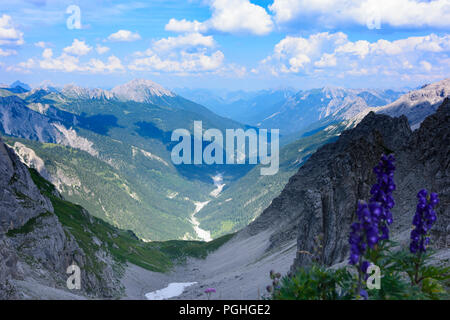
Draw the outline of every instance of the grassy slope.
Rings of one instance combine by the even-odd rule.
[[[137,238],[132,231],[121,230],[102,220],[92,216],[79,206],[55,196],[55,187],[39,175],[35,169],[29,169],[33,180],[43,194],[49,198],[53,204],[55,213],[62,224],[75,238],[80,246],[88,256],[93,256],[97,245],[94,243],[94,236],[102,242],[101,246],[111,253],[113,257],[122,262],[129,262],[137,265],[149,270],[159,272],[167,272],[175,263],[182,262],[188,256],[199,258],[204,258],[210,252],[217,249],[234,235],[228,235],[207,243],[199,241],[180,241],[176,240],[164,242],[152,242],[146,243]]]
[[[115,149],[122,154],[124,165],[127,161],[129,166],[140,171],[142,175],[136,176],[115,168],[107,163],[83,151],[55,144],[45,144],[18,138],[4,137],[11,146],[17,141],[34,150],[38,156],[44,160],[46,168],[53,177],[63,174],[65,177],[79,181],[81,184],[60,184],[59,188],[66,199],[74,203],[81,205],[94,215],[124,229],[132,229],[141,237],[156,240],[163,240],[180,238],[187,232],[194,233],[189,218],[190,213],[195,209],[191,201],[184,199],[184,195],[196,201],[203,199],[195,193],[203,191],[206,195],[210,189],[198,182],[189,183],[179,177],[175,170],[164,170],[158,161],[149,160],[139,151],[133,158],[131,147],[121,145]],[[170,199],[168,194],[176,191],[183,195]]]

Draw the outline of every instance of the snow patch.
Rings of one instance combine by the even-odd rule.
[[[171,283],[165,288],[151,292],[145,294],[145,297],[149,300],[163,300],[171,298],[176,297],[182,294],[186,288],[193,285],[197,283],[198,282],[188,282],[186,283]]]

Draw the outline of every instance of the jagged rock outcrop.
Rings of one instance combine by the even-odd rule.
[[[17,278],[19,275],[17,268],[18,255],[11,249],[11,244],[9,240],[5,235],[0,233],[0,300],[9,299],[14,299],[18,298],[18,293],[11,281],[13,278]]]
[[[20,161],[16,154],[2,142],[0,137],[0,233],[5,233],[12,229],[18,228],[24,225],[30,219],[48,211],[53,211],[52,205],[48,199],[41,195],[38,189],[34,184],[26,167]]]
[[[434,113],[442,103],[445,98],[450,96],[450,78],[430,84],[426,85],[416,90],[413,90],[403,95],[395,101],[382,107],[376,108],[367,108],[350,120],[350,122],[356,123],[371,111],[378,113],[386,114],[393,117],[397,117],[404,114],[408,119],[412,129],[417,129],[422,121],[428,116]]]
[[[20,161],[30,168],[33,168],[37,170],[41,176],[50,181],[51,177],[45,166],[44,160],[37,156],[34,150],[30,148],[19,142],[15,142],[11,147],[15,151],[16,155],[20,158]]]
[[[271,113],[267,113],[266,108],[260,108],[264,111],[265,118],[258,121],[257,126],[265,128],[280,128],[282,133],[293,133],[306,128],[310,125],[319,122],[327,123],[352,119],[355,116],[368,109],[376,109],[383,105],[388,104],[395,100],[400,94],[390,90],[350,89],[335,87],[326,87],[321,89],[313,89],[299,92],[293,95],[276,105],[276,109],[272,108]]]
[[[5,134],[43,142],[47,142],[56,143],[60,135],[59,131],[53,126],[50,119],[45,116],[26,107],[26,106],[23,100],[16,96],[10,96],[8,97],[0,97],[0,132],[4,132]]]
[[[28,296],[16,288],[16,281],[29,282],[38,282],[44,286],[66,290],[65,286],[68,276],[66,272],[68,266],[75,262],[81,268],[82,290],[76,293],[97,297],[110,298],[118,296],[121,289],[118,283],[118,277],[113,267],[116,263],[108,253],[99,248],[90,256],[81,248],[69,229],[64,227],[60,222],[54,211],[51,201],[46,197],[42,195],[32,179],[28,168],[20,162],[19,158],[12,149],[6,146],[0,138],[0,299],[38,298]],[[89,213],[82,211],[88,217]]]
[[[311,259],[310,253],[314,251],[314,240],[320,238],[322,247],[319,260],[328,266],[346,259],[348,252],[348,237],[350,224],[355,218],[355,213],[358,200],[370,198],[370,189],[375,180],[372,169],[378,162],[383,153],[395,153],[397,167],[395,178],[397,189],[394,193],[396,204],[393,211],[395,221],[391,228],[392,236],[408,235],[416,204],[416,193],[423,188],[439,193],[441,201],[437,211],[439,221],[433,231],[433,242],[440,248],[449,247],[450,201],[450,100],[447,98],[435,114],[424,120],[420,128],[414,132],[410,129],[407,117],[392,118],[386,115],[370,113],[353,129],[344,131],[338,140],[319,149],[289,181],[282,192],[272,203],[246,230],[251,234],[255,234],[265,229],[273,229],[269,250],[297,238],[298,253],[293,268],[309,263]]]

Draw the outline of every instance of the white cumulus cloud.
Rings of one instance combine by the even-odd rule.
[[[98,59],[91,59],[87,62],[81,62],[78,56],[71,55],[64,52],[59,57],[54,57],[52,49],[46,47],[42,54],[42,60],[40,60],[38,64],[41,69],[51,70],[65,72],[75,72],[98,73],[109,73],[122,71],[126,68],[122,64],[120,59],[113,55],[109,56],[106,62]]]
[[[328,77],[345,77],[345,75],[358,76],[378,75],[395,76],[399,77],[421,72],[436,75],[448,76],[448,65],[442,64],[442,57],[450,55],[450,35],[439,36],[434,34],[423,36],[405,38],[392,41],[382,39],[372,42],[364,40],[350,41],[346,34],[340,32],[336,33],[325,33],[312,34],[308,37],[293,37],[287,36],[274,46],[273,53],[261,62],[261,69],[266,70],[275,75],[286,74],[294,74],[308,76],[325,71]]]
[[[102,54],[103,54],[109,51],[110,49],[110,48],[105,46],[97,45],[96,48],[96,52],[101,55]]]
[[[169,20],[170,21],[166,24],[165,29],[167,31],[171,31],[179,33],[188,32],[199,32],[206,31],[206,28],[204,24],[196,20],[192,21],[189,21],[185,19],[179,20],[173,18]]]
[[[87,65],[85,70],[95,73],[109,73],[118,71],[122,71],[125,69],[123,65],[122,64],[120,59],[113,55],[112,55],[110,56],[109,56],[106,62],[104,62],[98,59],[91,59]]]
[[[215,42],[213,36],[205,36],[198,33],[189,33],[173,37],[164,38],[153,42],[150,48],[142,52],[137,52],[134,54],[135,58],[128,66],[130,70],[172,73],[182,75],[206,72],[214,72],[223,67],[224,59],[224,54],[219,50],[215,50]]]
[[[279,23],[288,23],[294,21],[301,21],[307,18],[311,18],[316,21],[318,25],[327,26],[337,26],[343,24],[353,23],[358,25],[367,26],[371,23],[378,21],[381,27],[387,25],[394,27],[421,27],[425,26],[434,27],[446,27],[450,26],[450,0],[433,0],[429,1],[413,0],[348,0],[344,1],[340,0],[317,0],[313,1],[305,0],[274,0],[273,4],[268,7],[274,15],[275,20]]]
[[[29,73],[31,68],[35,67],[35,61],[31,58],[28,59],[28,60],[21,62],[16,65],[9,66],[7,67],[7,71],[12,71],[16,72]]]
[[[127,30],[120,30],[115,33],[111,34],[107,39],[111,41],[122,42],[130,42],[138,40],[142,39],[141,38],[141,37],[138,33]]]
[[[39,42],[34,43],[35,46],[40,48],[44,48],[47,47],[47,43],[43,41],[39,41]]]
[[[81,56],[85,55],[91,51],[93,49],[85,43],[85,41],[81,41],[75,38],[72,44],[72,45],[65,48],[63,50],[65,53],[70,54],[77,56]]]
[[[0,56],[7,56],[16,55],[17,53],[17,51],[16,50],[6,49],[5,50],[1,48],[0,49]]]
[[[191,33],[189,34],[181,35],[176,37],[172,37],[164,38],[154,42],[153,48],[158,51],[165,51],[172,50],[176,48],[194,47],[201,46],[210,48],[215,46],[215,42],[212,36],[205,36],[199,33]]]
[[[131,70],[144,71],[154,71],[174,73],[184,74],[187,73],[195,73],[205,71],[212,71],[218,68],[222,65],[224,58],[222,51],[217,51],[209,55],[203,52],[191,53],[181,51],[178,57],[162,57],[156,54],[152,54],[142,58],[135,59],[129,67]]]
[[[325,32],[311,35],[308,38],[288,36],[283,39],[277,44],[275,46],[273,54],[264,60],[262,63],[272,65],[272,70],[275,74],[279,72],[286,73],[298,73],[305,69],[313,62],[317,62],[320,67],[332,63],[334,58],[330,57],[322,57],[322,53],[332,53],[335,48],[348,42],[347,35],[340,32],[332,34]]]
[[[23,32],[22,32],[14,27],[11,16],[4,14],[0,17],[0,45],[21,45],[24,43],[23,36]]]
[[[230,33],[248,33],[258,35],[264,35],[270,33],[273,29],[274,25],[271,17],[264,8],[252,3],[248,0],[211,0],[209,3],[212,13],[211,18],[203,22],[193,21],[170,19],[168,24],[165,26],[165,30],[177,32],[205,32],[209,30],[213,30]]]

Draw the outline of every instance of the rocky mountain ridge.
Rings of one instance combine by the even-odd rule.
[[[368,108],[381,106],[391,103],[399,97],[401,93],[391,90],[363,89],[350,89],[330,86],[321,88],[296,91],[292,89],[264,90],[253,92],[232,92],[223,98],[221,94],[213,91],[180,89],[180,93],[190,99],[206,106],[218,114],[247,124],[264,128],[278,128],[284,135],[294,133],[303,129],[315,122],[325,119],[329,122],[347,120]]]
[[[450,170],[450,99],[446,98],[435,114],[425,118],[418,130],[412,132],[406,116],[396,118],[371,112],[353,129],[344,131],[336,142],[325,145],[312,155],[308,160],[290,180],[281,193],[261,215],[242,232],[253,236],[266,230],[272,230],[268,250],[276,248],[296,238],[298,252],[293,268],[307,264],[312,260],[310,253],[314,251],[314,239],[321,239],[322,250],[319,259],[323,263],[329,265],[345,260],[348,253],[348,238],[350,223],[354,220],[357,202],[361,199],[368,199],[371,186],[375,180],[372,170],[383,153],[394,153],[397,167],[395,178],[397,189],[394,194],[396,205],[393,210],[395,221],[391,229],[392,235],[403,241],[407,241],[413,215],[415,211],[416,195],[420,189],[425,188],[438,193],[441,201],[438,211],[438,222],[433,231],[433,241],[439,249],[448,249],[450,237]]]
[[[96,297],[113,297],[119,295],[121,288],[117,286],[118,276],[113,269],[115,262],[109,254],[101,249],[96,250],[96,256],[88,256],[75,239],[70,230],[63,226],[54,212],[54,208],[50,200],[42,194],[33,181],[27,167],[23,164],[13,150],[6,146],[0,137],[0,271],[0,299],[26,299],[31,297],[27,295],[27,287],[40,285],[44,286],[64,289],[67,277],[66,270],[69,265],[76,263],[81,269],[81,275],[83,279],[82,290],[77,293]],[[100,277],[91,272],[86,272],[96,264],[96,272]],[[56,192],[53,196],[60,197]]]
[[[448,78],[437,82],[420,87],[422,88],[408,92],[395,101],[379,108],[366,108],[349,120],[352,122],[356,123],[365,117],[368,113],[372,111],[396,117],[403,115],[407,116],[412,129],[417,129],[424,118],[435,112],[445,98],[450,96],[450,78]]]

